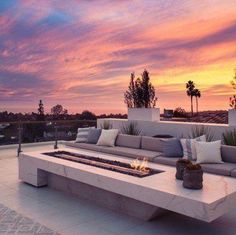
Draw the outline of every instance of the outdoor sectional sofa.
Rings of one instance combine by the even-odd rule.
[[[142,158],[144,157],[148,159],[148,161],[171,166],[175,166],[176,162],[179,158],[173,157],[164,157],[162,144],[163,142],[161,138],[156,138],[145,136],[134,136],[122,134],[119,134],[116,140],[114,147],[97,146],[96,144],[83,143],[67,142],[65,144],[66,146],[71,147],[89,150],[121,156],[132,158]],[[223,145],[221,147],[221,154],[224,164],[201,164],[203,171],[209,173],[220,175],[235,177],[236,179],[236,147]]]

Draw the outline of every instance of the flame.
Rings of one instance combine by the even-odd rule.
[[[130,166],[134,169],[139,171],[148,173],[150,171],[148,167],[148,160],[145,158],[141,161],[138,159],[133,160],[130,164]]]

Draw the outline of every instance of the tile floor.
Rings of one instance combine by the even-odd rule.
[[[18,163],[15,155],[15,151],[4,150],[0,150],[0,203],[1,203],[23,215],[28,217],[64,235],[142,235],[183,235],[187,234],[196,235],[236,235],[236,209],[210,224],[192,219],[175,213],[170,212],[151,222],[147,222],[121,214],[114,212],[110,210],[91,203],[88,201],[79,199],[73,196],[44,187],[38,189],[23,183],[18,180]],[[8,158],[2,157],[8,155]]]

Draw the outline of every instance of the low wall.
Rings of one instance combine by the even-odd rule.
[[[198,126],[198,127],[205,126],[209,129],[211,134],[214,135],[213,141],[214,140],[220,140],[222,139],[222,135],[225,131],[234,129],[235,127],[230,126],[226,124],[220,124],[198,123],[181,122],[163,121],[155,122],[145,121],[135,121],[137,124],[139,129],[141,129],[141,134],[143,135],[152,136],[160,134],[168,134],[177,137],[187,137],[191,136],[192,130]],[[112,125],[113,128],[121,129],[125,125],[129,122],[128,119],[111,119],[107,118],[109,119],[98,119],[97,122],[97,127],[100,127],[104,122],[105,121],[109,121]]]

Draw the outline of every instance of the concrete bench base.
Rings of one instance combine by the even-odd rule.
[[[86,199],[98,204],[99,205],[106,207],[115,211],[127,214],[131,216],[139,218],[143,220],[148,221],[153,219],[158,216],[163,214],[166,210],[157,207],[137,200],[130,198],[102,189],[86,184],[73,180],[60,176],[53,174],[48,174],[48,186],[51,188],[72,194],[77,196],[80,198]]]

